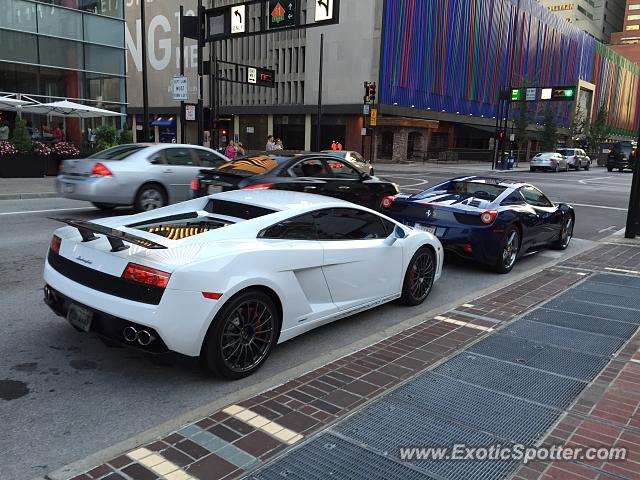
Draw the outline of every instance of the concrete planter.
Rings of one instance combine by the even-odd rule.
[[[46,166],[46,157],[39,156],[33,153],[18,153],[20,154],[9,155],[0,157],[0,177],[5,178],[36,178],[45,176]]]

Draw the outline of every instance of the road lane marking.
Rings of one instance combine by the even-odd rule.
[[[405,186],[400,185],[402,186],[400,187],[412,187],[429,184],[428,183],[430,182],[428,180],[416,178],[400,176],[392,176],[393,179],[415,180],[419,180],[419,182],[417,183],[409,184]]]
[[[585,179],[579,180],[579,183],[584,184],[586,184],[586,182],[589,182],[597,180],[601,180],[611,178],[613,178],[613,176],[607,176],[603,177],[598,177]]]
[[[615,224],[614,226],[610,226],[606,228],[604,228],[598,231],[598,233],[602,233],[616,229],[616,228]]]
[[[250,410],[237,405],[232,405],[222,410],[223,412],[255,428],[264,432],[291,446],[301,440],[303,436],[272,421]]]
[[[612,210],[621,211],[627,211],[627,208],[615,207],[606,206],[598,205],[584,204],[569,202],[559,202],[562,203],[566,203],[572,206],[577,206],[591,208],[596,208]]]
[[[56,209],[36,210],[24,211],[4,212],[0,213],[1,216],[10,215],[26,214],[35,213],[43,213],[63,211],[87,210],[97,210],[93,207],[75,207],[73,208]]]

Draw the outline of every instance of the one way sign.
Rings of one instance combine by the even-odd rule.
[[[315,0],[315,22],[321,22],[331,20],[333,19],[334,0]]]
[[[245,33],[245,5],[239,5],[237,6],[231,7],[231,33],[234,34]]]

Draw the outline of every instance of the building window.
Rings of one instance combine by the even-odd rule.
[[[30,34],[10,31],[0,30],[0,45],[3,45],[0,49],[0,59],[10,61],[14,61],[24,63],[38,63],[37,54],[37,37]]]
[[[24,31],[36,33],[36,5],[22,0],[8,0],[8,4],[3,5],[3,7],[0,11],[0,27],[4,27]],[[3,50],[7,46],[3,44]]]
[[[37,8],[38,18],[38,33],[53,36],[78,40],[82,40],[83,36],[82,13],[47,5],[38,4]]]
[[[118,20],[92,15],[84,15],[84,39],[88,42],[98,43],[111,46],[124,48],[124,23]]]

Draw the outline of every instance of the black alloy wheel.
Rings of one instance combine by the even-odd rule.
[[[203,361],[208,368],[221,376],[231,379],[239,379],[251,375],[263,364],[275,345],[280,320],[278,311],[272,299],[262,291],[256,290],[249,290],[239,295],[222,308],[215,318],[205,340],[202,356]]]
[[[574,219],[572,215],[568,215],[564,220],[560,231],[558,240],[554,243],[553,248],[560,250],[565,250],[568,246],[571,240],[573,235],[574,225]]]
[[[423,247],[415,253],[408,266],[404,279],[402,293],[400,300],[406,305],[414,306],[422,303],[428,296],[432,289],[435,277],[436,267],[435,255],[431,249],[427,247]]]
[[[507,229],[503,238],[503,241],[498,256],[497,262],[494,268],[496,272],[504,274],[510,272],[515,264],[518,256],[520,245],[520,236],[518,228],[512,226]]]

